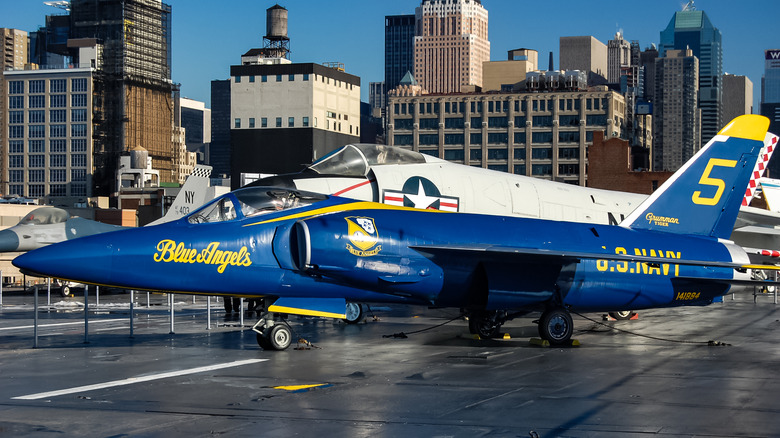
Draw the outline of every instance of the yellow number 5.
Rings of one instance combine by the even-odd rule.
[[[708,162],[698,184],[717,187],[715,195],[711,198],[701,197],[701,191],[695,191],[692,196],[692,200],[695,204],[712,206],[718,203],[722,195],[725,188],[725,183],[722,179],[712,178],[709,176],[714,166],[728,167],[732,168],[736,166],[737,161],[733,160],[727,160],[723,159],[711,158]]]

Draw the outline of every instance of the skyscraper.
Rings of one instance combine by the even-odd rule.
[[[385,90],[385,96],[387,91],[394,89],[407,72],[414,72],[414,47],[415,25],[415,15],[410,14],[408,15],[385,16],[385,74],[384,78]]]
[[[616,84],[620,83],[620,77],[623,70],[628,68],[631,64],[631,45],[628,41],[624,39],[621,32],[616,32],[614,39],[608,41],[607,50],[607,79],[609,83]]]
[[[706,14],[702,11],[695,10],[691,1],[683,10],[674,14],[666,29],[660,33],[659,56],[664,56],[668,50],[685,50],[690,49],[699,60],[699,107],[701,111],[701,139],[705,142],[714,136],[723,127],[722,112],[722,51],[721,32],[713,26]]]
[[[690,49],[685,51],[667,50],[664,57],[656,59],[656,67],[653,127],[654,138],[652,155],[653,171],[675,171],[685,163],[701,146],[700,112],[697,106],[699,76],[699,62]]]
[[[592,36],[571,36],[567,37],[560,37],[559,42],[559,64],[561,70],[578,70],[591,72],[606,78],[608,65],[607,58],[607,46]]]
[[[460,92],[463,85],[482,86],[482,63],[490,60],[490,44],[488,40],[488,13],[479,0],[423,0],[421,6],[416,8],[416,35],[414,39],[414,76],[422,87],[432,93],[453,93]]]
[[[738,116],[753,113],[753,83],[745,76],[725,74],[722,79],[723,87],[723,117],[724,124],[729,122]]]
[[[22,69],[27,61],[28,47],[28,39],[27,32],[15,29],[0,28],[0,36],[2,39],[2,47],[0,47],[0,181],[8,181],[8,177],[7,173],[8,167],[8,148],[7,127],[9,123],[9,113],[5,103],[8,102],[8,88],[1,72],[8,70]],[[9,194],[1,185],[0,190],[4,194]]]
[[[765,71],[762,77],[761,90],[761,94],[760,113],[770,119],[770,126],[769,131],[775,133],[780,133],[780,49],[765,50]],[[780,177],[780,159],[773,157],[768,166],[770,174],[774,179]]]

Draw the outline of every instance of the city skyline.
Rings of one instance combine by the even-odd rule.
[[[643,50],[653,43],[658,45],[661,31],[667,26],[674,13],[682,9],[685,3],[680,0],[660,0],[647,4],[609,0],[588,3],[588,9],[583,12],[582,2],[564,1],[553,15],[539,8],[539,17],[528,18],[528,7],[518,7],[517,3],[497,0],[483,0],[489,15],[489,39],[491,43],[491,60],[506,60],[507,51],[523,47],[538,50],[541,68],[546,68],[550,50],[554,53],[555,68],[559,68],[559,37],[591,35],[606,44],[619,29],[627,40],[637,40]],[[265,33],[265,12],[274,2],[235,0],[215,8],[215,3],[202,0],[167,0],[172,7],[173,31],[172,38],[173,50],[172,80],[181,85],[181,95],[210,105],[211,80],[228,78],[230,65],[240,65],[240,56],[251,48],[262,47],[262,38]],[[343,62],[347,72],[361,78],[361,101],[368,101],[368,83],[384,81],[384,16],[413,14],[420,0],[402,0],[390,3],[343,0],[323,9],[321,1],[299,0],[290,4],[278,3],[289,10],[288,34],[290,38],[291,60],[298,63]],[[705,11],[713,23],[723,34],[724,73],[747,76],[754,84],[753,110],[758,113],[765,49],[780,48],[780,40],[775,36],[773,18],[780,10],[780,5],[772,0],[746,0],[735,9],[733,3],[711,0],[699,0],[695,5],[697,9]],[[0,0],[3,10],[0,26],[32,32],[44,24],[45,15],[65,13],[36,0],[14,1]]]

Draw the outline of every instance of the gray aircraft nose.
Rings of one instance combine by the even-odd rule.
[[[14,232],[8,229],[0,231],[0,252],[11,252],[18,251],[19,245],[19,239],[18,235]]]

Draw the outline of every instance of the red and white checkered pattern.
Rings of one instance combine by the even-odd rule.
[[[742,203],[743,206],[748,206],[754,196],[759,179],[761,178],[767,166],[773,152],[777,146],[778,136],[768,132],[764,141],[764,145],[755,166],[744,197]]]

